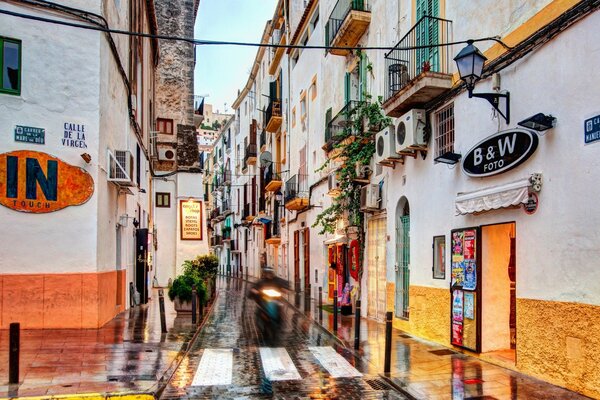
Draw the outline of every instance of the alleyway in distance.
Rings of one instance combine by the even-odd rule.
[[[253,399],[264,398],[287,399],[406,399],[382,381],[374,367],[359,360],[309,319],[289,306],[285,306],[285,323],[278,339],[274,345],[285,350],[271,350],[257,331],[254,323],[255,303],[246,296],[250,284],[238,279],[219,278],[219,297],[212,312],[188,355],[182,362],[162,395],[161,399],[197,399],[234,398]],[[273,397],[262,394],[261,387],[266,368],[274,367],[276,372],[278,367],[285,366],[290,379],[272,380]],[[232,369],[228,370],[217,363],[213,364],[214,369],[208,371],[208,364],[201,366],[201,359],[208,349],[213,354],[219,351],[232,359]],[[212,374],[211,378],[227,382],[230,378],[231,384],[202,386],[198,384],[198,375],[205,375]],[[325,363],[329,369],[334,368],[335,372],[330,372],[315,356],[319,354],[326,358]],[[338,353],[350,364],[344,363]],[[334,373],[344,377],[332,377]]]

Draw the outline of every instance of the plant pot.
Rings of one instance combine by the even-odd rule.
[[[177,313],[187,313],[191,314],[192,310],[192,305],[191,301],[181,301],[177,296],[174,300],[174,308]]]

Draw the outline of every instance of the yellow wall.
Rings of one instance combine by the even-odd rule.
[[[420,286],[410,286],[409,293],[410,317],[408,321],[396,318],[394,318],[393,325],[396,328],[426,339],[431,340],[449,346],[450,340],[450,294],[449,289],[443,289]],[[390,297],[390,285],[393,293],[394,284],[388,283],[388,300]]]
[[[600,398],[600,306],[587,305],[583,304],[525,299],[517,299],[517,367],[520,371],[595,398]]]

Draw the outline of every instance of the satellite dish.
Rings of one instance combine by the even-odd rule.
[[[266,151],[264,152],[262,152],[259,158],[259,160],[261,167],[268,167],[272,162],[272,156],[270,152]]]

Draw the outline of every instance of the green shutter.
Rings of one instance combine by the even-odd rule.
[[[367,86],[367,71],[368,59],[365,53],[361,53],[361,57],[359,63],[359,101],[365,101],[365,95],[368,89]]]
[[[344,87],[344,95],[345,103],[343,104],[348,104],[350,100],[351,86],[351,78],[350,73],[346,72],[345,76]]]
[[[438,21],[433,19],[425,19],[417,26],[416,33],[417,46],[439,44],[439,32]],[[439,51],[438,47],[416,49],[416,74],[421,74],[424,61],[425,62],[429,60],[431,71],[439,71]],[[423,16],[439,17],[439,0],[417,0],[416,15],[418,23]]]

